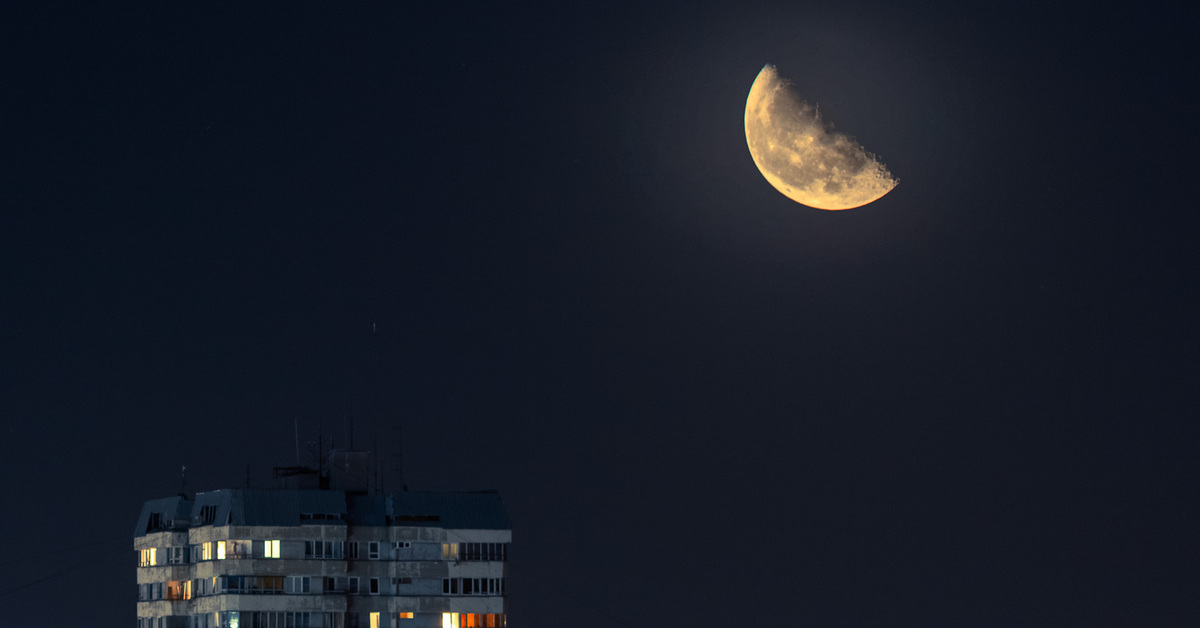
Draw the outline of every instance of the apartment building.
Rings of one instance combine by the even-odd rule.
[[[226,489],[146,501],[136,524],[134,543],[137,554],[137,628],[451,628],[502,627],[506,625],[506,566],[511,538],[511,525],[499,495],[494,492],[402,492],[372,496],[358,491],[306,489]]]

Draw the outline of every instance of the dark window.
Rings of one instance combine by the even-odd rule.
[[[472,579],[468,578],[464,578],[462,582],[462,593],[465,595],[472,593]]]
[[[147,531],[163,529],[161,513],[153,512],[155,513],[150,513],[149,520],[147,527]]]
[[[370,578],[370,594],[379,594],[379,582],[378,578]]]
[[[435,522],[440,521],[440,515],[397,515],[392,517],[392,520],[396,522]]]

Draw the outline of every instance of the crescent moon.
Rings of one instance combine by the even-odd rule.
[[[797,97],[788,83],[779,76],[774,66],[768,64],[760,71],[749,92],[745,112],[745,132],[750,153],[760,172],[772,186],[789,198],[804,205],[825,210],[843,210],[862,206],[879,199],[895,187],[898,181],[876,157],[847,135],[833,130],[832,126],[824,122],[815,108]]]

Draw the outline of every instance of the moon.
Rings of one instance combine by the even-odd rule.
[[[748,95],[745,112],[745,134],[750,153],[760,172],[773,187],[792,200],[810,207],[826,210],[843,210],[862,206],[879,199],[893,189],[898,182],[881,162],[848,135],[838,132],[822,120],[817,109],[797,97],[788,82],[780,77],[774,66],[767,63],[759,73]]]

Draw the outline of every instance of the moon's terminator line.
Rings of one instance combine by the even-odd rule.
[[[767,64],[760,72],[750,90],[745,111],[745,129],[748,147],[757,167],[770,184],[792,200],[818,209],[837,210],[854,208],[873,202],[889,192],[898,182],[881,162],[849,136],[835,131],[823,121],[815,108],[797,97],[786,81],[780,78],[774,66]]]

